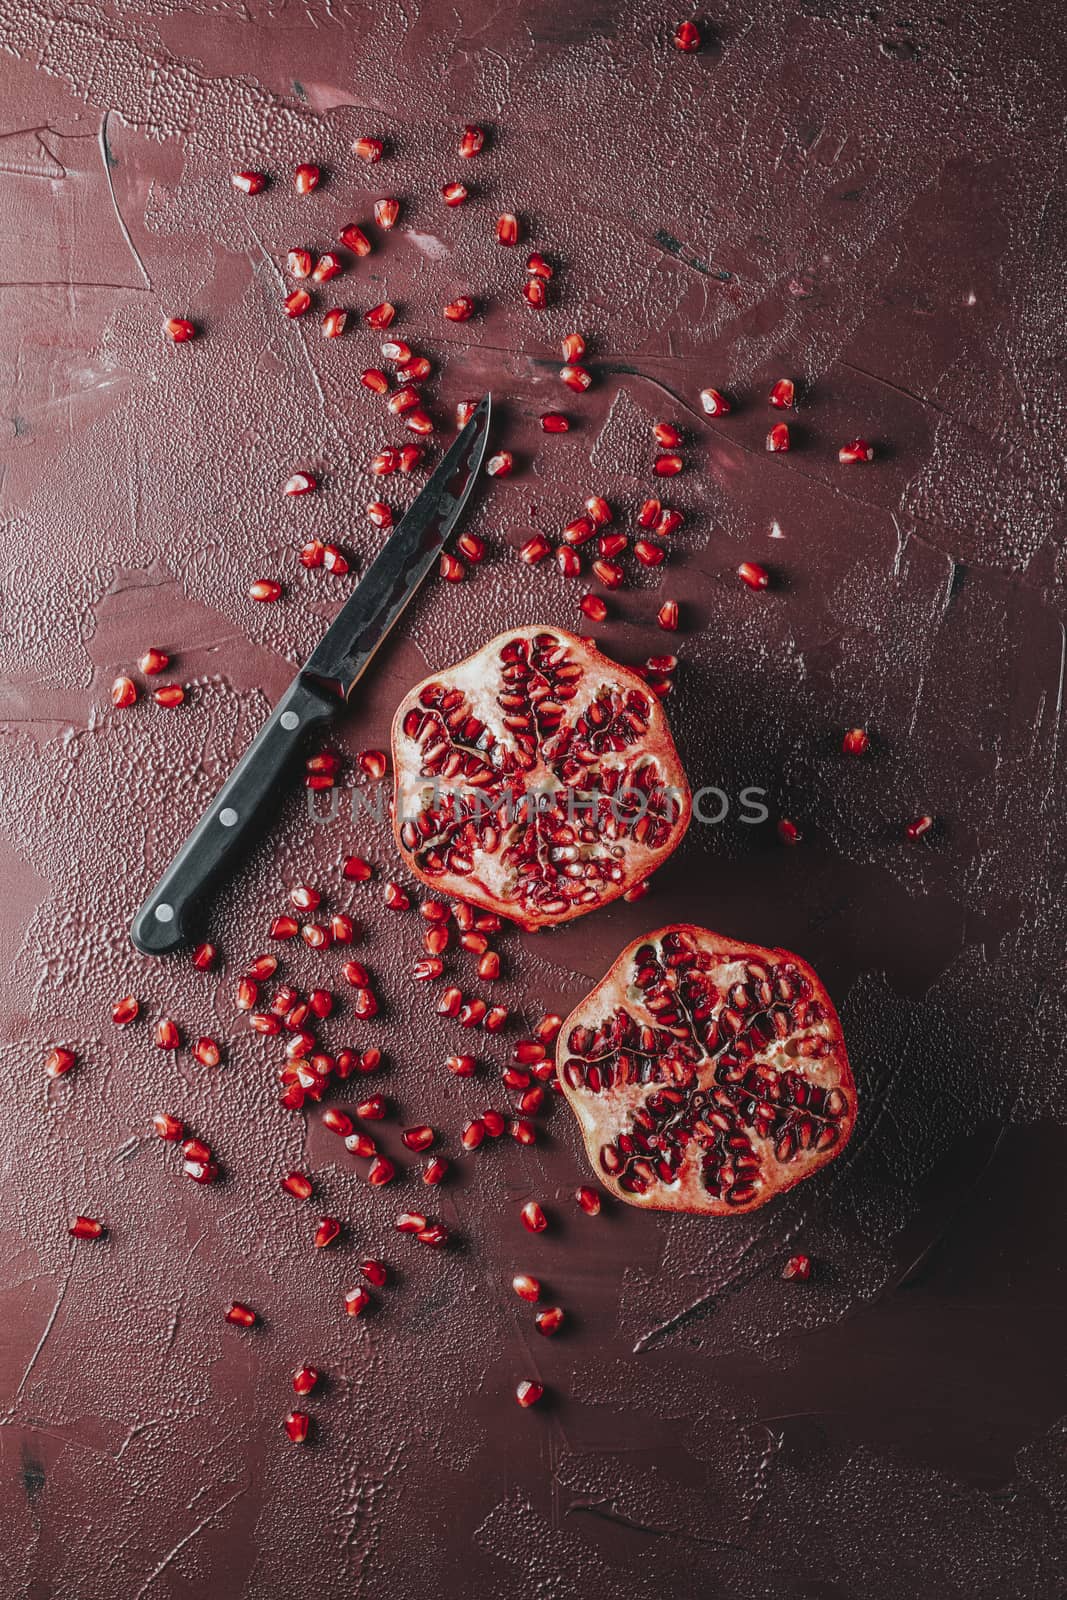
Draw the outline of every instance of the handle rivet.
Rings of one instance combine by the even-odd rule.
[[[174,907],[166,902],[156,905],[154,913],[156,920],[162,923],[168,923],[172,921],[174,917]]]
[[[298,714],[292,711],[285,711],[280,718],[280,725],[289,732],[299,726],[299,718]]]
[[[238,822],[238,815],[237,811],[229,807],[222,809],[219,815],[219,821],[222,826],[228,828],[232,827]]]

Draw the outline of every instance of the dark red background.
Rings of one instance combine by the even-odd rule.
[[[630,4],[73,4],[0,0],[0,539],[2,543],[3,1190],[0,1331],[3,1594],[37,1600],[441,1594],[848,1600],[1052,1598],[1067,1589],[1064,1318],[1063,823],[1063,66],[1055,5],[950,5],[900,14],[828,4],[726,4],[701,18],[706,46],[692,57],[670,47],[676,13]],[[532,1152],[506,1141],[465,1160],[435,1195],[411,1177],[379,1193],[319,1123],[276,1108],[273,1047],[248,1035],[232,1009],[232,982],[295,881],[315,881],[360,917],[386,1015],[359,1028],[341,1013],[330,1039],[383,1043],[392,1063],[381,1083],[405,1121],[432,1120],[452,1153],[465,1117],[503,1098],[494,1075],[518,1029],[483,1053],[482,1077],[458,1084],[441,1064],[465,1039],[408,980],[421,922],[380,905],[396,854],[385,829],[310,826],[299,795],[213,917],[224,973],[138,958],[125,932],[140,898],[317,635],[344,585],[296,564],[305,537],[342,539],[361,569],[381,537],[364,521],[370,453],[391,437],[380,403],[357,385],[377,343],[361,325],[333,344],[279,316],[284,250],[325,247],[381,193],[403,200],[400,227],[320,298],[361,312],[387,294],[401,308],[395,330],[440,363],[436,415],[491,386],[520,469],[485,492],[468,524],[490,540],[492,558],[460,588],[430,583],[339,734],[347,752],[382,743],[404,688],[512,622],[578,623],[577,585],[514,558],[534,527],[554,533],[598,490],[628,518],[650,485],[651,421],[667,416],[688,428],[687,470],[669,494],[689,515],[667,565],[618,594],[598,639],[629,662],[665,646],[654,613],[667,595],[685,602],[671,717],[695,784],[759,785],[804,834],[792,851],[767,827],[695,827],[648,897],[542,936],[500,939],[516,1026],[574,1002],[632,936],[677,917],[800,951],[838,1001],[863,1098],[848,1157],[774,1206],[733,1222],[575,1209],[569,1195],[585,1170],[573,1121],[557,1106]],[[108,686],[150,643],[172,650],[186,706],[113,711]],[[166,1106],[217,1148],[227,1181],[197,1190],[147,1128]],[[529,239],[561,264],[544,314],[520,300],[525,250],[499,250],[491,226],[502,209],[522,214]],[[328,1373],[309,1449],[285,1441],[291,1368],[308,1358]],[[217,1071],[155,1050],[150,1025],[161,1013],[228,1042]],[[516,1268],[538,1272],[572,1319],[550,1344],[506,1286]],[[789,373],[803,388],[792,454],[765,454],[769,383]],[[441,1255],[392,1234],[395,1211],[428,1200],[461,1242]],[[396,1268],[374,1315],[353,1323],[339,1303],[368,1251]],[[579,400],[557,384],[558,339],[574,327],[588,335],[596,386]],[[342,890],[336,862],[357,847],[380,866],[375,885]],[[322,473],[323,493],[293,505],[277,489],[296,464]],[[79,1210],[109,1222],[107,1243],[71,1246],[65,1224]],[[56,1042],[78,1050],[77,1072],[49,1089],[40,1062]],[[312,1170],[320,1194],[302,1208],[276,1187],[290,1165]],[[255,200],[231,190],[234,166],[264,166],[278,181]],[[309,1249],[320,1209],[350,1225],[342,1248]],[[203,337],[177,350],[158,337],[168,314],[193,316]],[[493,130],[485,155],[461,164],[457,134],[468,119]],[[837,446],[860,432],[876,441],[869,468],[840,469]],[[711,382],[736,397],[735,414],[709,424],[696,397]],[[328,170],[318,194],[296,198],[287,175],[304,158]],[[773,567],[774,589],[754,596],[733,575],[746,557]],[[516,1213],[533,1196],[552,1213],[550,1234],[531,1241]],[[221,1320],[232,1297],[258,1307],[265,1326],[248,1335]],[[386,136],[389,160],[367,169],[350,152],[359,133]],[[286,977],[330,977],[338,961],[286,953]],[[247,584],[265,574],[287,583],[282,604],[253,607]],[[514,1406],[515,1381],[539,1374],[549,1395],[536,1412]],[[798,1248],[817,1263],[810,1285],[783,1284],[780,1266]],[[132,990],[145,1021],[119,1034],[109,1007]],[[559,405],[576,423],[567,438],[543,437],[536,416]],[[439,308],[465,291],[485,309],[459,328]],[[842,757],[841,730],[869,726],[871,758]],[[909,845],[902,824],[922,810],[939,818],[934,835]],[[437,191],[460,175],[473,198],[450,212]]]

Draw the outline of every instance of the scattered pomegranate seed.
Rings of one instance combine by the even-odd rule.
[[[371,473],[378,476],[391,475],[397,471],[399,464],[398,453],[392,449],[385,449],[372,459],[370,465]]]
[[[419,1233],[428,1226],[427,1218],[422,1214],[406,1212],[402,1212],[397,1217],[394,1225],[397,1231],[408,1233]]]
[[[523,1224],[529,1232],[539,1233],[545,1230],[547,1226],[547,1219],[541,1206],[535,1201],[530,1201],[523,1207],[520,1214]]]
[[[595,623],[603,622],[607,616],[607,605],[600,597],[590,593],[586,593],[580,598],[579,605],[583,613]]]
[[[359,1270],[365,1279],[375,1287],[382,1287],[387,1283],[388,1275],[386,1266],[381,1262],[375,1259],[367,1259],[359,1264]]]
[[[595,524],[591,518],[583,516],[574,520],[565,526],[561,536],[566,545],[579,546],[594,536],[595,530]]]
[[[181,1139],[184,1132],[183,1123],[176,1117],[168,1113],[156,1113],[152,1120],[153,1130],[162,1141],[173,1142]]]
[[[654,529],[659,522],[662,512],[661,502],[655,498],[651,498],[644,501],[636,517],[641,527],[648,529]]]
[[[380,330],[388,328],[396,317],[396,307],[391,303],[386,301],[377,304],[365,313],[364,320],[371,327]]]
[[[781,409],[792,409],[795,403],[795,385],[792,379],[779,379],[773,386],[769,395],[769,402],[773,407]]]
[[[153,691],[153,700],[162,707],[169,709],[175,708],[184,703],[185,697],[185,691],[182,686],[173,684],[163,686]]]
[[[302,1396],[306,1395],[314,1390],[319,1381],[320,1374],[315,1368],[305,1365],[300,1368],[293,1374],[292,1385],[294,1392]]]
[[[115,1024],[123,1026],[133,1021],[139,1014],[139,1002],[134,996],[128,995],[115,1002],[112,1009],[112,1019]]]
[[[462,1027],[472,1028],[481,1023],[487,1012],[487,1003],[477,998],[468,1001],[461,1006],[457,1019]]]
[[[370,979],[366,966],[352,958],[342,966],[341,972],[346,982],[354,988],[361,989],[369,986]]]
[[[852,464],[869,462],[874,459],[874,448],[868,441],[858,438],[841,447],[838,454],[839,464]]]
[[[313,1188],[311,1181],[304,1173],[294,1171],[289,1173],[280,1180],[282,1189],[295,1198],[302,1200],[310,1198]]]
[[[331,1217],[322,1217],[319,1222],[314,1237],[314,1247],[318,1249],[324,1248],[331,1244],[339,1236],[341,1229],[340,1221]]]
[[[304,315],[310,309],[312,302],[310,294],[304,289],[300,288],[290,292],[283,300],[283,308],[288,317],[294,319]]]
[[[512,1287],[517,1296],[527,1302],[534,1303],[540,1298],[541,1290],[541,1284],[536,1278],[526,1274],[519,1274],[512,1278]]]
[[[313,259],[310,251],[303,248],[297,248],[289,250],[286,260],[286,269],[289,275],[299,281],[309,277],[313,269]]]
[[[592,382],[592,376],[587,369],[579,365],[570,364],[561,368],[559,375],[562,382],[574,392],[581,393],[588,390]]]
[[[382,157],[384,146],[382,139],[364,136],[356,139],[352,145],[353,152],[358,158],[368,164],[377,163]]]
[[[253,582],[250,586],[248,591],[251,599],[259,603],[275,603],[282,595],[282,585],[275,580],[261,579]]]
[[[110,692],[111,703],[117,708],[124,708],[133,705],[138,697],[137,688],[132,679],[126,676],[119,676],[113,681]]]
[[[652,429],[653,436],[657,443],[669,450],[677,448],[682,443],[682,435],[679,429],[673,424],[660,421],[654,423]]]
[[[346,1313],[351,1316],[359,1316],[366,1308],[370,1304],[371,1298],[367,1290],[360,1286],[347,1292],[344,1297],[344,1305]]]
[[[342,865],[342,875],[348,880],[361,882],[369,880],[372,875],[373,870],[370,864],[364,859],[355,855],[351,855],[344,858]]]
[[[203,1067],[212,1068],[218,1065],[221,1058],[221,1054],[219,1046],[215,1040],[209,1036],[201,1036],[192,1047],[192,1055]]]
[[[439,998],[435,1009],[438,1015],[447,1016],[457,1016],[463,1001],[462,993],[457,987],[448,987],[442,993]]]
[[[67,1074],[74,1067],[76,1058],[73,1052],[63,1047],[57,1047],[51,1051],[45,1060],[44,1067],[45,1075],[52,1080]]]
[[[934,817],[925,814],[917,817],[907,824],[906,830],[906,836],[910,841],[918,840],[931,830],[934,824]]]
[[[444,969],[444,964],[438,957],[432,956],[415,961],[413,969],[413,977],[420,982],[431,981],[441,976]]]
[[[713,388],[709,387],[700,391],[700,401],[705,413],[710,416],[719,416],[728,414],[732,409],[730,401],[721,393]]]
[[[561,434],[569,431],[570,425],[568,418],[557,412],[549,412],[541,415],[540,420],[542,431],[554,434]]]
[[[309,472],[302,470],[298,470],[291,475],[282,486],[282,494],[288,497],[299,497],[314,492],[318,486],[317,479]]]
[[[309,542],[302,547],[299,558],[303,566],[309,570],[321,568],[324,560],[325,547],[322,542],[316,539]]]
[[[790,450],[790,437],[788,425],[784,423],[778,423],[772,427],[766,438],[766,449],[773,453],[784,453]]]
[[[317,283],[327,282],[342,272],[343,268],[341,261],[333,252],[326,252],[321,255],[316,263],[312,273],[313,280]]]
[[[557,564],[562,575],[566,577],[574,577],[580,575],[582,569],[580,558],[574,549],[566,545],[560,545],[556,551]]]
[[[547,291],[545,283],[542,278],[534,276],[527,279],[523,286],[522,292],[529,305],[535,309],[543,309],[547,302]]]
[[[683,524],[684,518],[681,512],[669,508],[665,508],[654,530],[657,538],[669,537]]]
[[[440,1223],[433,1223],[418,1232],[416,1236],[418,1242],[436,1248],[444,1247],[449,1243],[450,1237],[448,1229]]]
[[[434,426],[432,419],[428,413],[421,408],[410,410],[405,418],[405,426],[411,431],[420,435],[427,435],[433,432]]]
[[[462,296],[443,307],[443,314],[449,321],[462,322],[470,319],[474,315],[475,307],[474,300],[467,296]]]
[[[175,1050],[179,1047],[180,1041],[179,1031],[176,1024],[172,1020],[164,1018],[157,1022],[155,1030],[155,1042],[158,1048],[166,1050]]]
[[[663,476],[673,476],[679,474],[683,469],[683,458],[675,453],[659,454],[654,460],[653,469],[656,475]]]
[[[511,247],[517,244],[519,237],[519,225],[517,217],[509,212],[499,216],[496,226],[496,233],[499,244],[506,247]]]
[[[533,252],[527,260],[527,273],[544,281],[549,281],[553,277],[554,269],[546,259],[538,252]]]
[[[196,338],[196,329],[193,323],[187,319],[172,317],[165,322],[163,332],[175,344],[188,342]]]
[[[677,26],[672,40],[677,50],[687,53],[691,53],[699,50],[701,42],[700,31],[692,21],[684,21]]]
[[[394,881],[388,881],[383,888],[383,899],[386,906],[391,909],[403,911],[410,908],[410,897],[400,884]]]
[[[505,1130],[506,1124],[505,1119],[501,1113],[493,1109],[488,1109],[482,1115],[482,1120],[487,1135],[495,1139],[500,1137]]]
[[[272,920],[269,929],[269,935],[272,939],[285,940],[295,938],[299,932],[299,925],[295,919],[287,915],[282,915]]]
[[[347,312],[338,308],[332,308],[325,314],[321,327],[321,333],[324,338],[333,339],[343,334],[347,321]]]
[[[342,576],[348,573],[351,567],[347,558],[337,545],[327,543],[323,548],[323,565],[326,571],[335,576]]]
[[[387,408],[393,415],[401,415],[419,406],[420,402],[420,395],[418,390],[412,386],[406,385],[394,392],[387,402]]]
[[[484,980],[492,981],[500,977],[501,965],[499,954],[494,951],[488,951],[481,957],[478,967],[478,976]]]
[[[454,1075],[458,1077],[468,1077],[474,1074],[476,1066],[475,1057],[468,1055],[449,1055],[445,1061],[446,1068]]]
[[[663,562],[666,556],[666,551],[660,546],[646,539],[642,538],[635,541],[633,548],[635,557],[643,565],[649,567],[657,566]]]
[[[232,1303],[225,1312],[225,1320],[234,1325],[249,1328],[253,1327],[258,1320],[256,1312],[247,1306],[240,1303]]]
[[[182,1169],[184,1175],[193,1181],[201,1185],[210,1185],[217,1179],[219,1170],[217,1164],[211,1159],[202,1160],[186,1157]]]
[[[429,1186],[436,1186],[443,1180],[449,1170],[449,1164],[446,1158],[442,1156],[438,1156],[426,1165],[422,1173],[422,1181]]]
[[[474,414],[476,408],[474,400],[466,400],[458,403],[456,407],[456,417],[457,427],[462,429],[470,420]]]
[[[201,971],[210,970],[214,965],[217,959],[217,949],[211,942],[203,942],[197,946],[191,957],[191,963],[194,968]]]
[[[486,1135],[486,1129],[484,1121],[480,1118],[474,1118],[464,1128],[461,1134],[461,1141],[465,1149],[474,1150],[480,1146]]]
[[[551,552],[551,545],[543,534],[538,533],[531,537],[519,550],[520,559],[528,565],[534,565],[545,559]]]
[[[535,1323],[539,1332],[544,1336],[549,1337],[554,1336],[562,1326],[565,1319],[565,1315],[561,1307],[555,1306],[545,1308],[535,1316]]]
[[[259,172],[246,170],[233,173],[231,177],[231,182],[235,189],[245,194],[250,195],[258,194],[265,188],[267,181],[266,176]]]
[[[459,147],[459,154],[463,157],[468,159],[479,153],[483,148],[485,140],[485,131],[477,125],[467,125],[463,131]]]
[[[395,1176],[395,1168],[392,1162],[382,1156],[376,1156],[367,1174],[368,1182],[375,1186],[381,1186],[391,1181]]]
[[[562,352],[565,363],[579,362],[586,352],[586,343],[581,333],[572,333],[565,336],[562,342]]]
[[[371,243],[361,228],[353,223],[345,226],[341,231],[339,237],[341,243],[359,257],[363,257],[371,252]]]
[[[858,727],[847,730],[843,738],[842,745],[843,752],[850,755],[861,756],[868,751],[870,743],[869,736],[864,728]]]
[[[812,1268],[811,1258],[804,1254],[798,1254],[789,1258],[783,1267],[781,1275],[785,1281],[806,1281],[810,1279]]]
[[[543,1386],[538,1382],[531,1380],[523,1380],[518,1384],[515,1392],[517,1401],[521,1408],[528,1408],[536,1404],[542,1399],[544,1392]]]
[[[303,163],[294,170],[294,187],[297,193],[306,194],[314,190],[319,184],[321,177],[321,172],[318,166],[308,163]]]
[[[753,590],[762,590],[767,588],[770,582],[770,576],[766,568],[756,563],[746,561],[740,564],[737,570],[737,575],[743,583]]]
[[[777,824],[777,833],[781,843],[788,846],[794,846],[801,842],[802,836],[797,826],[790,818],[780,818]]]
[[[462,183],[455,181],[444,184],[440,192],[446,206],[453,207],[459,206],[467,200],[469,191]]]
[[[408,475],[422,461],[424,452],[421,446],[410,444],[401,447],[398,456],[398,464],[400,472]]]
[[[575,1192],[575,1199],[579,1207],[588,1215],[595,1216],[599,1214],[601,1209],[601,1197],[598,1191],[590,1186],[582,1185]]]
[[[612,512],[609,503],[602,497],[598,495],[592,495],[585,501],[585,509],[589,520],[593,523],[594,527],[602,527],[612,522]]]
[[[486,552],[486,543],[481,537],[469,532],[465,532],[458,537],[456,542],[457,548],[470,564],[478,564],[484,559]]]
[[[285,1430],[290,1441],[296,1444],[303,1444],[307,1441],[310,1424],[310,1417],[305,1413],[293,1411],[286,1416],[284,1423]]]
[[[434,1142],[435,1136],[434,1129],[428,1125],[419,1125],[403,1129],[401,1133],[401,1139],[406,1148],[415,1152],[422,1152],[430,1148]]]
[[[355,1127],[351,1117],[344,1111],[334,1107],[329,1107],[322,1113],[322,1125],[329,1131],[340,1137],[346,1138],[352,1135]]]
[[[386,231],[391,230],[396,223],[399,213],[399,202],[391,198],[378,200],[374,205],[374,213],[375,221],[379,227]]]
[[[104,1225],[96,1219],[80,1215],[74,1219],[68,1230],[69,1235],[77,1239],[98,1240],[104,1233]]]
[[[360,752],[357,756],[357,762],[361,770],[375,780],[379,780],[385,776],[388,764],[386,755],[381,750],[369,749]]]

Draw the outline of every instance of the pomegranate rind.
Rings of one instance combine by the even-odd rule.
[[[559,1033],[556,1062],[560,1086],[578,1122],[589,1162],[598,1181],[622,1202],[647,1209],[733,1217],[757,1209],[833,1161],[848,1144],[856,1120],[857,1096],[838,1015],[811,965],[789,951],[752,945],[691,924],[671,924],[629,943],[601,981],[571,1013]],[[670,1169],[670,1180],[657,1166],[662,1159]]]
[[[530,931],[574,919],[620,898],[664,863],[683,838],[693,810],[689,786],[660,701],[638,675],[567,631],[546,625],[521,628],[499,635],[466,659],[425,678],[406,695],[393,718],[392,747],[395,782],[392,827],[409,870],[435,890],[497,912]],[[542,811],[530,797],[547,792],[555,796]],[[481,803],[477,826],[469,813]]]

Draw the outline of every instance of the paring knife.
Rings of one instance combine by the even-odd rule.
[[[487,393],[275,709],[139,911],[131,927],[132,942],[145,954],[162,955],[180,948],[193,937],[190,925],[197,905],[239,853],[277,793],[279,780],[311,729],[328,721],[344,706],[376,652],[435,563],[471,493],[485,453],[491,413],[491,397]]]

